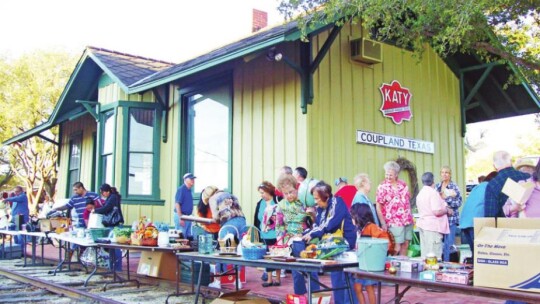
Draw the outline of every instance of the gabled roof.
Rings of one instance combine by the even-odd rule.
[[[113,79],[128,93],[128,87],[141,79],[173,66],[175,65],[169,62],[138,56],[128,54],[109,50],[101,48],[87,47],[88,55],[90,57]]]
[[[166,62],[93,47],[87,47],[83,53],[69,79],[51,115],[46,122],[36,127],[7,140],[3,144],[5,145],[25,140],[67,120],[85,113],[86,109],[80,104],[75,102],[76,100],[93,101],[97,101],[97,93],[98,83],[101,75],[105,73],[114,80],[127,92],[127,87],[135,81],[141,78],[152,74],[163,69],[173,66],[173,64]]]

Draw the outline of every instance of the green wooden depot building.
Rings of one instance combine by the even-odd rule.
[[[386,43],[375,43],[356,25],[346,24],[342,27],[330,25],[311,31],[308,42],[302,42],[295,22],[258,31],[248,37],[182,63],[175,64],[93,47],[86,48],[48,121],[5,142],[9,144],[31,138],[56,125],[60,126],[58,145],[60,158],[57,199],[71,196],[71,183],[81,181],[94,191],[104,182],[117,186],[123,198],[123,210],[128,224],[142,216],[172,223],[174,196],[185,172],[192,172],[197,176],[194,197],[206,186],[214,185],[237,194],[250,224],[259,195],[256,188],[264,179],[276,183],[279,168],[285,165],[307,167],[309,176],[331,182],[341,175],[351,180],[358,173],[367,172],[375,185],[384,178],[383,163],[403,156],[415,165],[419,176],[427,170],[438,174],[442,165],[449,165],[458,184],[464,189],[465,166],[463,137],[466,123],[538,112],[540,101],[527,82],[502,89],[511,73],[521,76],[515,67],[501,62],[484,63],[472,55],[457,54],[443,59],[429,49],[419,62],[410,52]],[[407,174],[402,173],[401,178],[408,180]]]

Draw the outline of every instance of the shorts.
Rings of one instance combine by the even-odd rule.
[[[405,240],[409,240],[408,241],[412,240],[413,226],[414,225],[410,224],[409,225],[397,227],[389,227],[388,229],[393,235],[397,244],[401,244],[405,242]]]
[[[358,278],[354,278],[354,283],[361,284],[363,286],[370,286],[375,285],[379,282],[378,281],[366,279]]]

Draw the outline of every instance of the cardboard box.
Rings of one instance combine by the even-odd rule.
[[[532,193],[535,187],[534,183],[532,182],[519,183],[509,178],[508,178],[505,183],[502,189],[502,193],[506,194],[510,198],[517,203],[522,204],[528,200]]]
[[[221,284],[235,284],[236,280],[236,275],[232,274],[230,274],[221,277]],[[246,283],[246,275],[245,268],[246,267],[243,266],[239,267],[239,282],[244,283]],[[234,266],[229,264],[225,266],[227,270],[233,270]]]
[[[398,269],[399,271],[404,272],[422,272],[424,269],[424,261],[420,258],[412,258],[401,256],[395,256],[390,259],[391,265]]]
[[[419,273],[419,278],[420,280],[431,281],[436,281],[436,277],[437,271],[429,270],[424,271]]]
[[[249,290],[240,290],[233,292],[223,294],[218,298],[211,302],[211,304],[241,304],[239,303],[246,304],[250,303],[257,304],[271,304],[267,299],[254,296],[248,295]]]
[[[176,280],[176,262],[176,257],[174,253],[170,252],[153,252],[143,251],[140,258],[138,266],[137,273],[139,274],[170,280]]]
[[[473,269],[461,269],[459,270],[451,270],[441,271],[437,272],[436,276],[436,280],[440,282],[454,283],[458,284],[467,285],[472,285],[473,273]]]
[[[526,218],[522,219],[512,218],[475,218],[475,237],[474,285],[532,292],[540,292],[540,286],[538,279],[540,272],[540,264],[536,262],[540,254],[540,219]]]
[[[313,294],[312,295],[312,304],[329,304],[332,297],[332,293],[330,292],[318,292]]]

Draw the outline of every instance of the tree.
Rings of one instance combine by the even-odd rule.
[[[66,84],[75,63],[75,57],[64,52],[54,51],[38,51],[33,53],[26,54],[16,59],[0,58],[0,103],[4,107],[0,113],[0,143],[47,121]],[[8,161],[11,172],[26,188],[31,213],[35,213],[37,205],[45,190],[53,197],[57,176],[57,146],[39,137],[34,137],[3,148],[0,156],[4,162]],[[54,141],[58,140],[58,130],[53,128],[42,135]]]
[[[521,69],[528,80],[539,92],[540,78],[540,0],[467,0],[463,1],[445,0],[412,0],[408,1],[392,0],[281,0],[279,9],[285,17],[297,19],[305,35],[307,29],[318,24],[341,23],[349,20],[354,23],[360,23],[363,27],[376,33],[376,38],[380,40],[394,41],[398,46],[412,48],[420,57],[426,45],[430,45],[441,57],[458,52],[476,54],[487,61],[503,60],[511,62]],[[522,80],[514,77],[511,81]]]

